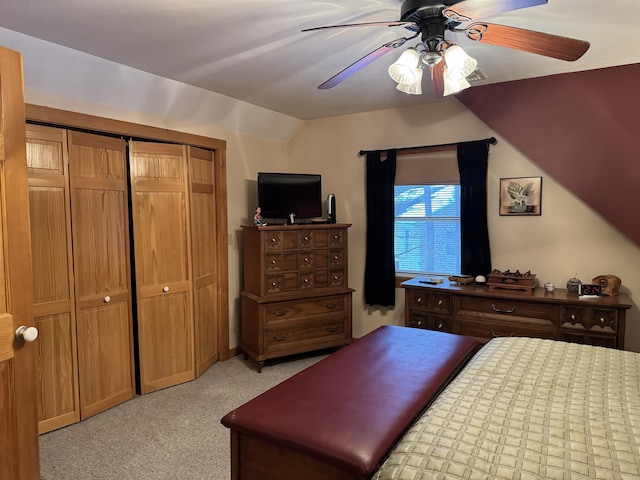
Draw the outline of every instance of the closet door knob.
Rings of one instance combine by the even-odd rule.
[[[39,333],[37,328],[35,327],[20,326],[16,331],[15,334],[16,339],[21,342],[32,342],[37,339]]]
[[[104,298],[104,302],[107,303],[109,303],[111,300],[110,296],[105,296]]]
[[[162,292],[166,292],[165,293],[169,291],[169,287],[168,286],[164,286],[162,290],[164,291]]]

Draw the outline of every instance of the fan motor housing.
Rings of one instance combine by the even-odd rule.
[[[441,15],[442,10],[463,0],[448,0],[444,1],[438,0],[405,0],[401,6],[401,20],[418,24],[423,20],[430,17],[437,17]]]

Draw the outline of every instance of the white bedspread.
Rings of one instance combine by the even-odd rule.
[[[477,479],[555,479],[570,480],[593,479],[640,479],[640,354],[610,349],[531,338],[498,338],[488,343],[409,430],[373,478],[377,480]]]

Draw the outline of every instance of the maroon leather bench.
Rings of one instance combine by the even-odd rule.
[[[433,331],[395,326],[385,326],[379,328],[232,411],[222,418],[222,424],[231,429],[232,480],[321,480],[365,479],[371,476],[404,432],[467,362],[481,345],[473,338]]]

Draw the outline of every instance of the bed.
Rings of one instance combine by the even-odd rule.
[[[395,431],[373,448],[366,464],[344,461],[362,445],[342,441],[342,434],[353,430],[353,424],[344,419],[325,428],[322,419],[309,425],[298,422],[276,432],[268,424],[279,425],[285,417],[273,399],[304,396],[298,389],[283,389],[254,400],[227,415],[222,422],[232,429],[232,479],[332,479],[416,480],[449,479],[640,479],[640,354],[612,349],[539,339],[510,337],[493,339],[477,351],[465,344],[466,354],[458,357],[450,375],[444,377],[441,367],[437,369],[439,378],[445,378],[418,409],[415,403],[389,424]],[[416,329],[397,327],[403,340],[428,350],[458,339],[456,335],[422,337]],[[328,413],[350,404],[349,395],[358,397],[360,388],[340,394],[340,403],[333,403],[321,397],[333,389],[322,390],[323,380],[312,371],[302,375],[313,381],[314,397],[329,403]],[[365,392],[366,401],[374,404],[365,416],[374,424],[372,412],[381,417],[403,409],[401,400],[396,407],[377,410],[377,397],[395,396],[393,390],[372,388]],[[360,420],[357,428],[365,439],[381,436]],[[349,371],[355,357],[348,352],[331,367],[342,366]],[[383,363],[394,364],[394,355],[384,355],[383,361],[374,365],[378,371]],[[295,401],[284,409],[289,416],[300,402]],[[300,413],[314,419],[314,412],[302,406]],[[359,422],[356,410],[345,416]],[[433,383],[427,371],[424,383]],[[383,343],[378,333],[377,349]],[[252,440],[260,443],[252,451]],[[399,371],[413,368],[405,364]],[[410,384],[423,381],[418,376]],[[327,444],[333,451],[327,454]]]

